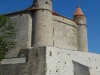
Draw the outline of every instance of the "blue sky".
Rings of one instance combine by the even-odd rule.
[[[89,48],[89,52],[98,53],[100,54],[100,1],[98,0],[53,0],[53,9],[60,14],[66,17],[68,17],[72,19],[73,19],[73,15],[76,9],[77,5],[79,5],[81,7],[87,18],[88,32],[88,40]],[[30,6],[31,5],[32,5],[33,0],[0,0],[0,14],[3,14],[17,11],[22,10]]]

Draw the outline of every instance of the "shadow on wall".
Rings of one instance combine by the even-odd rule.
[[[86,66],[81,64],[74,61],[73,60],[74,70],[74,75],[90,75],[89,67]]]

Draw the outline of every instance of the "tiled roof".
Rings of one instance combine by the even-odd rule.
[[[84,14],[81,8],[78,6],[74,14],[74,16],[84,16]]]
[[[18,13],[27,12],[33,12],[39,9],[33,5],[27,8],[27,9],[15,12],[6,14],[6,15],[10,15]],[[54,11],[52,11],[52,14],[58,16],[66,18],[70,20],[73,20],[71,19],[70,19],[59,14]]]
[[[39,9],[38,8],[32,5],[33,6],[31,6],[26,9],[19,11],[6,14],[7,15],[18,13],[30,11],[34,11]],[[60,16],[62,15],[60,15],[54,11],[51,12],[56,15]]]

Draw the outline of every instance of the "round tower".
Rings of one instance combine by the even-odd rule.
[[[78,38],[78,50],[81,51],[87,52],[88,50],[88,46],[87,35],[87,31],[86,18],[80,7],[78,6],[74,15],[74,21],[76,22],[78,26],[77,31],[78,35],[77,33],[78,37],[77,40]]]
[[[53,31],[52,16],[52,0],[34,0],[33,5],[37,8],[35,12],[33,14],[33,33],[32,40],[33,38],[32,43],[33,47],[46,46],[53,46]]]

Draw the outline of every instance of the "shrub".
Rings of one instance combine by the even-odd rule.
[[[13,48],[14,48],[16,43],[15,40],[16,31],[15,27],[15,23],[11,21],[11,19],[5,16],[1,15],[0,16],[0,59],[3,59],[7,52]]]

